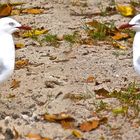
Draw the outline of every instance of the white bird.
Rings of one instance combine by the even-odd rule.
[[[8,79],[12,74],[14,70],[15,62],[15,47],[13,39],[12,34],[13,33],[19,30],[20,29],[28,29],[26,30],[30,29],[30,27],[24,26],[23,26],[15,20],[11,18],[7,17],[5,17],[0,19],[0,83],[1,83]]]
[[[120,29],[128,28],[132,28],[136,33],[133,41],[133,63],[135,71],[140,75],[140,14],[138,15],[137,15],[133,18],[130,20],[130,22],[121,26],[120,25]]]

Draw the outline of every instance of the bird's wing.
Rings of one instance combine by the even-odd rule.
[[[0,60],[0,74],[4,73],[2,72],[5,71],[6,68],[2,60]]]
[[[140,66],[140,55],[137,60],[137,62]]]

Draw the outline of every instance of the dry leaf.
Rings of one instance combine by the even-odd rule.
[[[119,13],[120,11],[120,14],[127,17],[130,16],[134,16],[136,11],[135,12],[135,8],[131,5],[116,5],[116,8]]]
[[[97,120],[90,120],[92,121],[87,121],[82,123],[80,126],[80,130],[84,132],[88,132],[92,130],[97,128],[99,126],[99,122],[101,121]]]
[[[48,122],[53,122],[60,123],[61,124],[63,128],[67,129],[72,128],[74,127],[74,123],[75,119],[66,113],[62,113],[58,114],[53,114],[49,115],[51,114],[45,114],[41,116],[45,119],[44,120],[50,121]]]
[[[126,33],[117,32],[114,36],[111,37],[115,40],[118,40],[125,39],[129,37],[130,36]]]
[[[72,135],[73,135],[78,138],[82,138],[83,137],[80,131],[79,131],[75,129],[72,131]]]
[[[113,114],[117,115],[120,114],[125,114],[127,112],[128,108],[126,107],[119,107],[115,108],[112,110]]]
[[[20,15],[21,11],[20,9],[13,9],[11,13],[11,15]]]
[[[17,60],[15,65],[16,67],[16,69],[20,69],[23,68],[29,64],[29,60],[27,59],[23,60]]]
[[[48,33],[49,30],[45,29],[33,29],[35,30],[25,31],[23,34],[19,35],[23,37],[27,37],[38,36],[39,35]]]
[[[20,135],[19,134],[19,133],[15,128],[14,126],[13,130],[15,134],[14,137],[14,139],[18,139]]]
[[[44,9],[30,8],[32,9],[28,9],[22,10],[22,13],[33,14],[39,14],[43,13]]]
[[[28,138],[32,140],[53,140],[47,137],[43,137],[38,134],[34,134],[30,133],[26,135],[26,138]]]
[[[109,91],[105,90],[107,89],[102,88],[94,91],[96,95],[106,98],[109,97]]]
[[[100,118],[99,122],[100,120],[100,126],[102,123],[102,125],[106,123],[107,123],[108,119],[107,117],[102,117],[104,118]]]
[[[8,94],[7,98],[15,98],[15,94]]]
[[[5,4],[1,6],[0,9],[0,17],[10,16],[9,15],[11,14],[12,10],[12,6],[9,4]]]
[[[20,86],[20,81],[15,80],[14,78],[11,85],[12,90],[13,89],[14,89]]]
[[[126,49],[126,47],[115,41],[113,42],[112,43],[114,48],[118,48],[124,50]]]
[[[20,49],[25,47],[25,45],[21,43],[16,43],[15,46],[16,49]]]
[[[61,120],[60,122],[62,127],[65,129],[71,129],[75,127],[74,124],[74,122],[73,121],[65,120]]]
[[[90,76],[86,79],[87,84],[88,83],[92,83],[96,80],[95,79],[92,75]]]
[[[43,117],[45,120],[50,121],[55,121],[68,120],[73,120],[75,119],[68,114],[66,113],[61,112],[63,113],[57,114],[50,114],[52,115],[48,114],[44,114]]]
[[[38,134],[34,134],[30,133],[26,135],[27,138],[37,140],[41,140],[43,138]]]
[[[69,99],[75,102],[78,101],[85,99],[87,98],[82,94],[70,93],[66,94],[63,98],[64,99]]]

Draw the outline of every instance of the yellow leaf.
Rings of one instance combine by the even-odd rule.
[[[15,10],[12,10],[11,15],[20,15],[21,10],[17,9],[13,9]]]
[[[130,16],[134,16],[135,14],[135,8],[131,5],[116,5],[116,8],[119,13],[120,11],[120,14],[127,17]]]
[[[117,32],[114,36],[111,37],[115,40],[118,40],[125,39],[129,37],[130,36],[126,33]]]
[[[23,60],[17,60],[15,66],[16,64],[16,69],[18,69],[23,68],[29,64],[29,60],[27,59]]]
[[[22,13],[33,14],[39,14],[43,13],[44,10],[43,9],[31,8],[32,9],[28,9],[22,10]]]
[[[12,90],[13,89],[14,89],[20,86],[20,81],[15,80],[14,78],[11,85]]]
[[[79,131],[75,129],[72,131],[72,135],[73,135],[78,138],[82,138],[83,137],[80,131]]]
[[[8,15],[10,15],[12,10],[12,6],[9,4],[5,4],[1,6],[0,9],[0,17],[10,16]]]
[[[49,30],[45,29],[36,29],[34,30],[26,31],[22,34],[20,35],[23,37],[29,37],[36,36],[47,33]]]
[[[112,41],[113,47],[118,48],[124,50],[126,49],[126,47],[117,42],[114,41],[113,43]]]
[[[26,4],[25,2],[14,2],[9,4],[13,5],[11,6],[16,6]]]
[[[16,49],[21,49],[21,48],[25,47],[25,45],[21,43],[16,43],[15,46]]]

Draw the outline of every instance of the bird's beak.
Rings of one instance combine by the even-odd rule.
[[[26,30],[31,30],[31,27],[23,25],[15,28]]]
[[[121,29],[123,29],[130,28],[136,25],[137,24],[131,24],[127,23],[122,25],[118,28]]]

